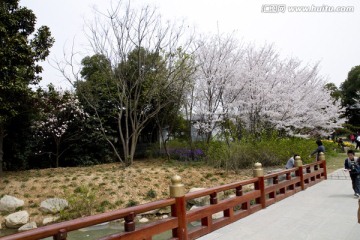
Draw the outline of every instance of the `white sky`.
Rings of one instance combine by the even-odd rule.
[[[156,6],[164,17],[170,19],[185,19],[190,26],[195,26],[198,32],[206,33],[213,32],[230,32],[236,31],[236,35],[246,43],[251,42],[260,45],[266,43],[273,43],[282,57],[296,57],[302,60],[305,64],[320,61],[320,73],[330,81],[338,86],[347,78],[347,74],[351,68],[360,64],[360,0],[294,0],[290,1],[280,0],[184,0],[132,0],[130,4],[147,4]],[[96,7],[99,11],[104,11],[109,8],[111,0],[20,0],[20,5],[25,6],[33,10],[37,17],[37,27],[45,24],[49,27],[56,41],[49,57],[50,61],[63,58],[63,50],[70,51],[74,37],[77,50],[82,51],[86,42],[83,32],[84,20],[92,20],[93,12],[92,8]],[[291,6],[354,6],[354,12],[347,13],[343,12],[338,13],[332,12],[289,12],[287,8],[284,13],[262,13],[263,4],[286,4],[286,7]],[[46,85],[51,82],[58,87],[68,85],[59,72],[52,67],[48,63],[44,63],[43,80],[41,85]]]

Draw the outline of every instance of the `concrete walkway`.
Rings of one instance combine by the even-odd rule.
[[[358,200],[354,198],[350,180],[347,172],[345,175],[343,170],[338,170],[328,176],[328,180],[323,181],[309,188],[255,213],[245,218],[202,237],[198,240],[286,240],[353,240],[360,240],[360,225],[357,220]]]

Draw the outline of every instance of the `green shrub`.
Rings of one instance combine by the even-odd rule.
[[[152,199],[157,197],[157,194],[155,190],[151,189],[149,190],[148,191],[146,195],[147,200],[148,199]]]
[[[126,207],[130,207],[135,206],[139,204],[140,203],[132,199],[130,199],[126,205]]]
[[[21,211],[25,209],[23,208],[25,207],[22,206],[18,207],[15,209],[17,211]]]
[[[316,139],[306,139],[294,137],[284,137],[280,138],[274,134],[267,136],[261,136],[257,139],[251,138],[243,139],[240,141],[236,141],[228,143],[220,141],[214,141],[209,143],[206,153],[206,161],[208,165],[229,170],[233,170],[237,171],[243,168],[251,168],[255,162],[260,162],[264,166],[284,166],[287,160],[296,153],[300,155],[304,163],[308,163],[314,161],[315,157],[308,157],[317,147],[316,142],[315,144]],[[323,143],[326,150],[325,154],[331,156],[339,149],[336,143],[324,140]]]
[[[102,201],[98,206],[97,205],[96,211],[100,213],[105,212],[106,208],[110,208],[110,209],[112,208],[112,204],[107,200]]]
[[[115,206],[120,206],[125,202],[122,200],[118,200],[115,202]]]
[[[62,220],[66,220],[92,215],[99,204],[97,200],[96,201],[97,192],[89,187],[84,185],[76,188],[75,188],[73,193],[71,194],[66,194],[65,198],[67,199],[69,203],[69,207],[66,209],[61,211],[60,213],[60,217]]]

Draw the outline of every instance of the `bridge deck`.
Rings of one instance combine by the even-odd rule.
[[[266,239],[273,240],[287,240],[289,239],[300,240],[304,239],[309,240],[360,240],[360,225],[357,220],[358,200],[354,198],[350,179],[347,172],[345,175],[343,170],[338,170],[328,176],[328,180],[319,183],[309,188],[249,216],[202,237],[198,240],[262,240]]]

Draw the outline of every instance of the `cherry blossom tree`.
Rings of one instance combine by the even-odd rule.
[[[192,108],[197,121],[195,127],[202,133],[206,135],[206,141],[209,142],[214,130],[223,119],[228,110],[226,104],[224,104],[225,98],[224,94],[235,82],[237,76],[238,66],[242,59],[242,50],[237,40],[231,35],[222,35],[218,34],[210,37],[201,37],[197,44],[195,56],[195,62],[197,70],[194,77],[195,79],[193,91],[190,91],[189,99],[190,99],[189,103],[193,103]],[[226,100],[231,102],[231,98],[229,95]]]
[[[210,135],[218,127],[220,122],[227,119],[242,124],[247,131],[255,135],[267,128],[282,130],[290,134],[301,132],[305,134],[324,134],[331,131],[335,128],[340,127],[343,122],[340,118],[341,112],[340,104],[332,98],[326,87],[326,81],[319,73],[319,64],[305,65],[297,58],[282,59],[279,54],[272,45],[266,45],[259,47],[252,45],[241,45],[230,38],[223,38],[218,36],[202,42],[195,56],[197,67],[194,99],[196,103],[193,114],[198,114],[202,117],[196,126],[199,130],[203,130]]]
[[[40,115],[39,119],[35,122],[33,127],[36,133],[36,136],[41,138],[43,141],[52,140],[55,145],[55,152],[48,152],[55,156],[55,167],[59,167],[59,161],[62,154],[69,148],[63,149],[61,147],[61,143],[74,137],[74,133],[66,136],[66,134],[75,120],[83,120],[86,116],[75,94],[68,91],[56,90],[52,85],[48,85],[48,92],[41,89],[36,90],[39,97],[39,103]],[[43,149],[39,149],[39,154],[42,154]]]
[[[245,83],[242,93],[238,97],[238,101],[234,104],[238,110],[235,114],[241,116],[246,123],[249,130],[254,134],[263,128],[263,124],[270,123],[273,128],[284,130],[289,133],[296,131],[301,131],[305,133],[314,133],[315,129],[320,134],[331,131],[335,128],[341,126],[342,122],[340,119],[341,110],[338,102],[333,102],[329,91],[325,88],[326,82],[319,74],[319,64],[309,65],[303,66],[301,62],[297,59],[292,58],[288,59],[281,59],[279,55],[271,45],[266,45],[259,49],[250,46],[246,51],[241,73],[242,79]]]

